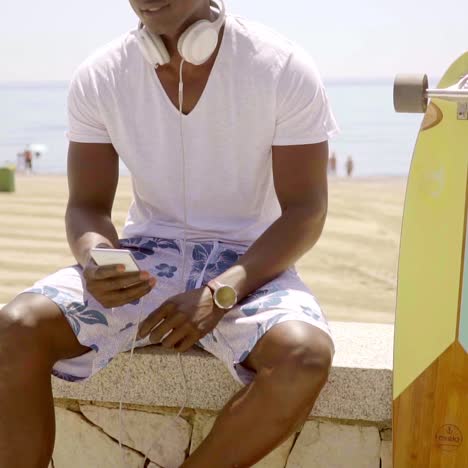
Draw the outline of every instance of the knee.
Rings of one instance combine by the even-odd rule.
[[[0,359],[8,359],[8,363],[20,362],[27,358],[29,362],[40,359],[45,355],[44,340],[39,314],[35,313],[34,308],[27,304],[21,302],[19,303],[12,303],[4,307],[0,311]]]
[[[318,386],[322,387],[328,379],[331,367],[332,360],[332,356],[329,345],[316,345],[312,346],[306,342],[298,342],[293,346],[288,346],[284,348],[285,356],[280,365],[283,371],[283,375],[290,377],[294,384],[308,386],[308,384],[314,387]]]
[[[287,322],[277,326],[278,337],[275,344],[276,349],[271,367],[276,375],[281,387],[285,386],[290,389],[295,388],[308,392],[315,391],[323,387],[327,381],[331,368],[333,356],[333,346],[330,338],[321,330],[308,324],[297,322]]]
[[[37,315],[28,304],[16,304],[12,303],[3,307],[0,312],[0,332],[5,339],[12,338],[20,340],[30,338],[38,331],[39,323]]]

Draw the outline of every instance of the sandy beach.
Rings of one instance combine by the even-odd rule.
[[[297,263],[299,273],[318,298],[329,320],[357,321],[391,323],[394,317],[398,249],[406,178],[330,179],[329,215],[323,234],[317,245]],[[68,193],[66,176],[44,175],[25,176],[16,175],[16,193],[0,193],[0,303],[5,303],[36,280],[64,266],[75,263],[67,245],[63,217]],[[122,227],[131,198],[131,183],[129,177],[121,177],[114,207],[113,219],[119,231]]]

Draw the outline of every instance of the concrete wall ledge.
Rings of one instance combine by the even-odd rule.
[[[344,420],[366,421],[386,425],[391,421],[393,325],[343,322],[330,322],[335,339],[336,351],[333,367],[328,383],[317,403],[312,416]],[[176,354],[154,346],[135,351],[127,385],[123,392],[123,403],[130,404],[177,408],[183,405],[185,398],[184,381]],[[221,362],[202,350],[194,349],[182,355],[182,362],[187,380],[188,399],[185,407],[206,410],[219,410],[240,386],[230,375]],[[53,378],[54,398],[119,403],[130,353],[120,354],[108,367],[86,382],[70,383]]]

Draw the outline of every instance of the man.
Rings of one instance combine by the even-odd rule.
[[[354,163],[353,159],[351,155],[349,155],[346,162],[346,172],[348,177],[351,177],[353,173],[354,167]]]
[[[25,150],[23,154],[24,154],[24,157],[26,172],[32,172],[32,168],[33,154],[31,150],[29,145],[27,145]]]
[[[293,264],[319,240],[327,212],[328,139],[336,128],[319,75],[308,57],[294,45],[261,25],[228,15],[220,30],[215,52],[201,65],[183,63],[183,116],[179,116],[179,77],[181,58],[177,45],[182,32],[199,20],[215,21],[219,13],[207,0],[129,0],[148,33],[161,38],[171,60],[155,70],[142,53],[134,31],[97,52],[79,68],[71,83],[69,97],[70,142],[68,159],[69,197],[66,219],[68,241],[79,265],[61,270],[16,297],[0,314],[0,466],[21,468],[46,467],[53,449],[54,420],[50,373],[70,381],[84,380],[103,368],[118,352],[128,350],[138,326],[137,317],[140,310],[144,311],[137,346],[156,343],[183,353],[196,344],[218,357],[245,387],[227,403],[207,438],[183,466],[203,468],[246,467],[258,462],[304,423],[328,377],[334,350],[327,323],[314,296],[298,277]],[[126,164],[133,178],[134,198],[121,241],[110,218],[118,177],[119,156]],[[90,249],[96,246],[131,249],[142,271],[128,274],[118,266],[98,267],[90,258]],[[214,299],[222,284],[235,300],[230,305]]]

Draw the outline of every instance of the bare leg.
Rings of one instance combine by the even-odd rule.
[[[257,372],[255,380],[232,398],[219,415],[211,432],[200,446],[184,464],[183,468],[205,468],[209,466],[220,468],[240,468],[249,467],[259,461],[291,435],[307,418],[322,388],[326,382],[331,364],[332,346],[331,341],[325,333],[313,326],[300,322],[286,322],[274,327],[261,339],[244,364]]]
[[[78,356],[86,352],[88,348],[81,346],[59,308],[51,301],[43,296],[32,294],[22,294],[0,311],[0,466],[11,468],[44,468],[48,466],[52,454],[55,434],[54,411],[50,373],[54,363],[58,360]]]

